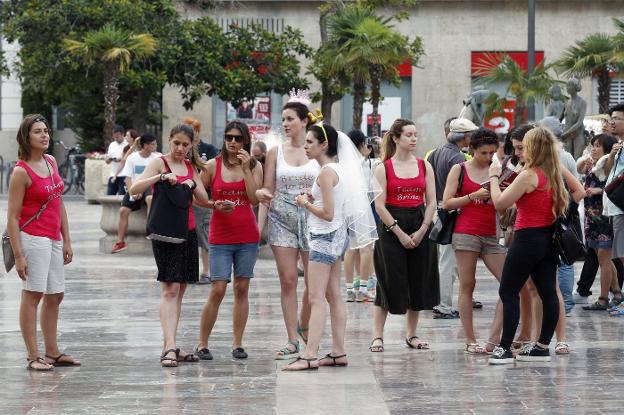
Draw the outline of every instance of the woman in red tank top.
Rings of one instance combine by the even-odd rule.
[[[474,155],[470,161],[453,166],[448,175],[443,198],[443,209],[450,210],[460,209],[454,230],[452,245],[456,257],[459,279],[458,310],[466,339],[465,352],[469,354],[485,354],[492,351],[499,344],[502,325],[502,303],[498,301],[494,316],[490,337],[484,348],[478,343],[473,326],[472,301],[476,280],[476,268],[477,262],[480,256],[486,266],[498,281],[500,281],[506,250],[498,241],[496,223],[496,212],[490,198],[490,192],[480,184],[487,182],[489,167],[500,143],[497,134],[492,130],[481,128],[472,133],[470,145]],[[460,172],[463,168],[462,186],[458,189]]]
[[[56,337],[59,308],[64,296],[65,282],[63,266],[71,262],[73,257],[66,211],[62,200],[63,184],[53,157],[45,154],[50,142],[50,133],[47,120],[41,114],[31,114],[24,118],[17,133],[18,161],[10,178],[8,200],[7,229],[15,259],[15,266],[18,276],[24,281],[20,305],[20,326],[28,354],[28,369],[40,371],[51,370],[55,366],[80,366],[79,361],[59,351]],[[40,357],[37,345],[37,322],[38,306],[43,298],[40,326],[48,328],[43,333],[45,348],[45,358]],[[34,218],[44,204],[45,208],[38,217]]]
[[[375,168],[375,176],[381,185],[382,193],[375,200],[375,208],[381,220],[378,226],[378,238],[374,250],[374,267],[378,279],[373,317],[373,339],[369,349],[373,352],[384,352],[383,333],[387,314],[407,314],[406,344],[412,349],[429,349],[428,343],[416,336],[417,323],[420,310],[431,310],[439,301],[439,277],[436,245],[428,240],[429,229],[436,209],[435,186],[433,170],[429,163],[414,156],[417,140],[416,128],[412,120],[396,119],[383,139],[382,163]]]
[[[248,127],[244,123],[233,121],[226,126],[223,145],[220,156],[207,162],[207,168],[202,174],[203,185],[210,188],[212,196],[218,205],[230,206],[234,211],[225,211],[216,207],[211,219],[209,230],[209,260],[211,287],[207,301],[202,310],[200,325],[199,342],[195,352],[203,360],[212,360],[212,355],[208,347],[208,341],[216,320],[220,306],[233,273],[234,277],[233,289],[234,297],[232,314],[233,318],[233,329],[232,356],[238,359],[246,358],[247,354],[242,346],[242,340],[249,312],[248,293],[250,280],[253,276],[253,270],[257,257],[260,234],[252,206],[259,204],[255,193],[262,185],[262,166],[250,155],[251,147],[251,139]]]
[[[193,353],[180,352],[176,344],[176,330],[180,316],[181,303],[188,283],[197,283],[199,263],[197,238],[192,205],[194,195],[197,205],[215,208],[215,204],[208,199],[205,187],[196,184],[201,183],[198,171],[205,169],[205,163],[201,161],[193,144],[194,134],[193,128],[185,124],[180,124],[173,127],[169,137],[169,152],[161,157],[151,161],[129,190],[129,194],[141,194],[161,181],[165,185],[188,185],[192,190],[192,196],[188,197],[188,231],[186,240],[179,244],[156,240],[152,240],[153,251],[158,270],[157,280],[161,283],[160,319],[164,337],[164,347],[160,358],[162,367],[176,367],[178,361],[195,362],[199,360]],[[154,187],[154,198],[157,197],[159,187]],[[152,204],[152,210],[157,208]]]
[[[496,347],[490,359],[490,364],[506,364],[514,361],[511,347],[519,319],[519,293],[530,275],[543,302],[542,328],[538,341],[532,348],[521,351],[516,357],[517,361],[550,361],[549,344],[555,331],[559,315],[559,306],[556,276],[558,260],[552,240],[555,220],[559,216],[563,216],[567,208],[569,195],[564,185],[564,179],[571,189],[576,202],[583,198],[582,184],[577,190],[577,180],[569,171],[561,167],[556,146],[556,139],[550,131],[544,128],[538,127],[529,131],[523,139],[525,168],[512,183],[502,193],[499,187],[500,166],[494,165],[490,167],[490,178],[491,196],[496,208],[500,210],[507,209],[515,203],[518,210],[514,237],[504,264],[499,294],[503,304],[503,330],[500,345]]]

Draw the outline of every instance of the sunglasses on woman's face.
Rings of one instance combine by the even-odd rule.
[[[235,141],[238,143],[242,143],[244,142],[244,138],[242,135],[232,134],[225,134],[225,136],[224,137],[226,142],[230,142]]]

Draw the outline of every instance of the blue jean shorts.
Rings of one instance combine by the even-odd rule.
[[[235,277],[249,278],[253,278],[253,271],[258,255],[258,243],[246,243],[242,244],[213,244],[209,245],[209,257],[210,281],[222,281],[231,282],[232,270]]]
[[[345,227],[338,230],[323,234],[310,233],[310,246],[309,261],[317,262],[322,264],[331,265],[335,264],[338,259],[342,260],[348,247],[348,239]]]

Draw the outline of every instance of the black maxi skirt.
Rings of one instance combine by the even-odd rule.
[[[152,240],[152,246],[155,259],[158,270],[157,281],[161,282],[176,283],[197,283],[199,275],[199,263],[198,244],[196,230],[188,231],[188,237],[183,243],[177,244],[156,240]]]
[[[409,310],[419,311],[433,309],[439,302],[439,278],[437,245],[428,239],[429,231],[425,235],[419,246],[413,249],[405,249],[398,238],[392,231],[388,232],[383,227],[383,223],[379,222],[378,227],[379,238],[375,245],[374,254],[374,265],[377,278],[377,287],[375,305],[379,306],[393,314],[404,314]],[[425,206],[413,208],[396,207],[387,205],[386,207],[403,231],[409,235],[419,229],[424,218]]]

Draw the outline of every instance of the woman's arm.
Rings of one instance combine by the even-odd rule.
[[[321,207],[314,206],[309,200],[307,194],[301,194],[296,197],[296,202],[298,206],[303,207],[316,216],[322,219],[330,222],[333,220],[335,208],[334,200],[332,191],[338,180],[338,176],[334,170],[329,168],[321,169],[321,170],[316,180],[317,180],[321,193],[321,197],[324,205]]]
[[[240,160],[244,176],[244,180],[246,192],[251,204],[255,206],[258,204],[258,197],[256,196],[256,192],[262,185],[262,166],[258,161],[252,170],[251,168],[251,155],[244,150],[240,150],[237,159]]]
[[[572,173],[565,168],[562,167],[563,177],[565,182],[574,201],[578,203],[588,195],[582,184]]]
[[[268,150],[264,166],[264,174],[263,187],[256,191],[256,197],[258,202],[268,206],[274,196],[275,191],[276,171],[276,164],[278,147],[276,146]]]
[[[498,181],[498,177],[500,173],[500,168],[496,166],[490,166],[490,193],[493,204],[498,211],[504,210],[514,205],[519,198],[524,194],[533,190],[537,187],[538,179],[536,174],[529,170],[523,170],[510,185],[502,192],[501,192]]]
[[[437,208],[436,192],[435,185],[435,179],[433,169],[429,162],[425,161],[426,175],[426,180],[425,203],[426,208],[423,220],[420,228],[411,235],[410,236],[415,246],[419,246],[430,226]]]
[[[61,233],[63,241],[63,258],[65,266],[66,265],[73,261],[73,250],[71,244],[69,229],[68,218],[63,200],[61,198]]]
[[[164,163],[160,157],[151,161],[147,166],[143,172],[131,186],[127,191],[131,194],[135,194],[144,193],[149,187],[162,180],[163,181],[168,180],[172,185],[176,183],[177,179],[175,173],[166,173]]]
[[[7,229],[15,259],[15,265],[17,273],[22,280],[26,280],[27,276],[27,266],[23,251],[22,251],[19,225],[19,221],[22,209],[23,199],[27,188],[30,186],[31,182],[27,173],[22,167],[15,167],[12,172],[9,184],[7,219]]]
[[[379,183],[382,190],[381,194],[375,199],[375,207],[376,211],[386,228],[390,227],[390,231],[394,233],[405,248],[410,249],[415,247],[413,240],[401,229],[386,207],[387,191],[387,183],[384,163],[380,163],[375,169],[375,176]]]
[[[581,174],[585,174],[591,164],[590,162],[591,158],[590,154],[585,155],[587,156],[580,157],[576,163],[576,168],[578,173]]]

